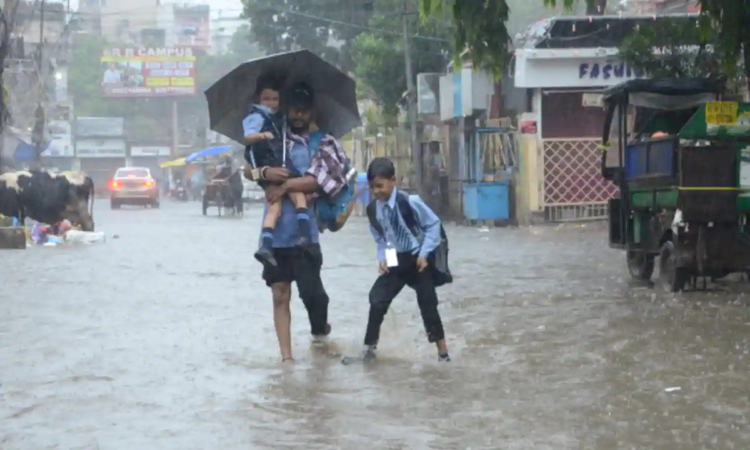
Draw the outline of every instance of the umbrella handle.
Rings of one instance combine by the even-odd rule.
[[[286,131],[287,123],[285,119],[282,125],[282,143],[283,141],[282,148],[282,167],[286,167],[286,163],[287,143],[287,135]]]

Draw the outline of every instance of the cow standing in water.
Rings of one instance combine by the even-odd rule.
[[[94,191],[94,185],[92,179],[79,172],[67,172],[60,174],[51,174],[46,172],[32,171],[17,171],[0,174],[0,214],[11,217],[18,217],[22,222],[25,217],[44,223],[54,224],[66,219],[73,223],[78,223],[84,231],[94,231],[93,211]]]

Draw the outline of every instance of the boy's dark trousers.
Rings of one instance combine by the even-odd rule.
[[[416,264],[417,256],[409,253],[398,253],[399,267],[390,268],[388,273],[379,276],[372,287],[369,294],[370,310],[364,344],[375,346],[378,342],[382,323],[392,301],[401,291],[407,285],[416,291],[418,304],[429,342],[435,342],[444,339],[444,330],[438,310],[438,299],[429,268],[419,273]]]

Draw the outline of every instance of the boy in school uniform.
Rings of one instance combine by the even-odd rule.
[[[407,195],[396,188],[395,166],[388,158],[378,157],[371,162],[367,171],[367,179],[376,199],[370,206],[371,232],[376,243],[379,268],[379,275],[369,293],[370,310],[364,342],[365,347],[361,358],[344,358],[343,363],[347,364],[357,361],[369,362],[374,360],[382,323],[391,303],[404,287],[408,286],[416,292],[418,304],[429,342],[436,344],[439,361],[450,361],[442,322],[438,309],[435,272],[431,266],[435,259],[433,254],[443,240],[447,243],[439,218],[417,195]],[[405,212],[412,216],[407,219]]]

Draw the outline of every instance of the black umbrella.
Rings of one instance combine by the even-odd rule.
[[[204,92],[208,102],[211,129],[239,142],[244,142],[242,122],[249,112],[258,79],[262,76],[272,75],[282,80],[283,91],[297,82],[306,81],[315,91],[315,120],[319,128],[339,138],[361,124],[356,97],[354,80],[335,67],[308,50],[290,52],[277,54],[252,60],[240,65],[222,78]]]

